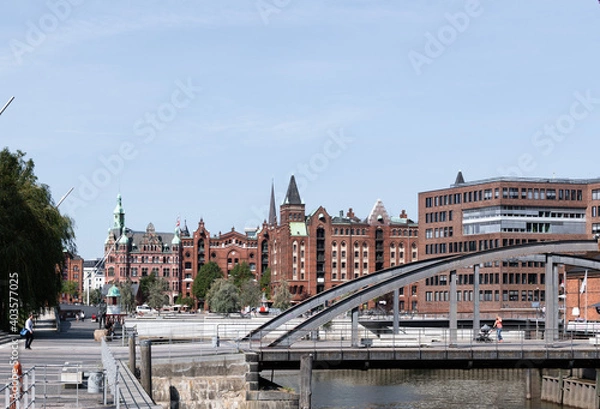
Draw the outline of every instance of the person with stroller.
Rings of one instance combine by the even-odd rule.
[[[496,328],[497,334],[497,341],[499,342],[503,342],[502,333],[503,324],[502,323],[502,318],[499,316],[497,316],[496,320],[493,326],[493,328]]]

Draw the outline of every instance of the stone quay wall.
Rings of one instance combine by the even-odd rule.
[[[258,363],[256,354],[239,354],[216,355],[182,358],[172,358],[168,360],[157,360],[152,362],[152,385],[154,401],[166,408],[193,409],[299,409],[299,399],[297,394],[283,391],[259,391],[259,382]]]

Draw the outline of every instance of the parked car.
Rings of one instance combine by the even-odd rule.
[[[148,314],[153,312],[156,310],[154,310],[149,306],[144,304],[136,307],[136,313],[139,315]]]

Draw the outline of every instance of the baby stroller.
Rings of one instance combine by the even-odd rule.
[[[489,325],[485,324],[481,328],[476,338],[477,343],[478,342],[492,342],[492,340],[490,337],[490,333],[492,329]]]

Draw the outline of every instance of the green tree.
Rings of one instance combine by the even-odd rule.
[[[207,293],[214,281],[220,278],[223,278],[223,273],[221,269],[217,263],[211,261],[205,264],[200,268],[198,273],[193,283],[192,288],[192,293],[196,298],[196,299],[202,303],[205,301]]]
[[[240,264],[236,264],[230,272],[230,276],[233,280],[234,285],[241,289],[243,283],[250,280],[254,279],[254,275],[253,275],[247,262],[244,261]]]
[[[290,307],[291,303],[292,296],[289,290],[289,286],[287,280],[282,280],[275,288],[273,294],[273,307],[278,308],[284,311]]]
[[[67,281],[63,281],[61,285],[61,293],[67,295],[67,298],[69,302],[73,302],[73,300],[78,298],[78,283],[74,281],[68,280]]]
[[[185,305],[189,308],[191,309],[194,305],[194,301],[192,297],[183,297],[180,295],[176,298],[175,303],[176,304]]]
[[[168,304],[168,297],[165,293],[168,289],[168,283],[164,280],[159,278],[154,280],[149,286],[148,291],[149,291],[148,300],[148,305],[153,308],[159,310],[166,304]]]
[[[101,303],[102,301],[102,293],[101,289],[98,288],[93,290],[90,293],[90,304],[93,305],[97,305]]]
[[[150,275],[144,276],[140,279],[139,286],[139,288],[141,293],[142,303],[148,303],[149,298],[150,294],[150,287],[157,281],[157,277],[155,275],[151,274]]]
[[[265,294],[267,298],[270,298],[271,294],[271,272],[270,268],[267,268],[263,273],[260,279],[260,285],[261,291]]]
[[[59,272],[64,266],[64,248],[75,254],[73,223],[68,217],[62,216],[56,207],[48,186],[40,183],[34,173],[34,164],[32,160],[24,160],[25,154],[20,151],[12,153],[6,148],[0,151],[0,294],[2,294],[0,304],[0,328],[9,329],[9,305],[13,303],[9,296],[9,285],[18,287],[14,297],[19,299],[21,313],[43,307],[56,305],[61,291],[61,280]]]
[[[125,312],[130,313],[134,311],[136,306],[135,297],[133,293],[133,286],[131,281],[129,278],[125,281],[119,282],[118,285],[121,295],[121,306]]]
[[[216,280],[212,285],[209,290],[206,297],[212,312],[223,313],[229,314],[230,313],[239,311],[241,306],[240,299],[240,289],[229,280],[221,278]]]
[[[242,307],[250,306],[251,307],[258,307],[262,298],[262,294],[259,286],[257,282],[252,280],[246,280],[242,285],[240,292],[240,302]]]

